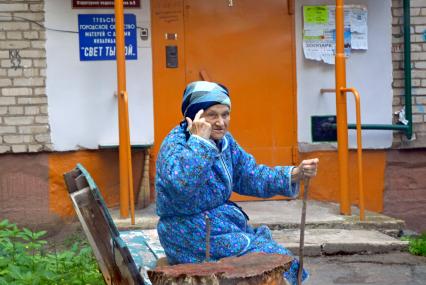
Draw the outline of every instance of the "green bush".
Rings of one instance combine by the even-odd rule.
[[[404,239],[409,241],[409,252],[412,254],[417,255],[426,256],[426,233],[424,233],[421,235],[416,237],[412,237],[404,238]]]
[[[47,241],[42,239],[46,231],[33,232],[25,228],[21,229],[7,220],[0,221],[0,285],[9,285],[62,284],[66,285],[93,284],[105,284],[95,259],[89,246],[81,242],[74,243],[69,249],[60,251],[52,250],[46,251]]]

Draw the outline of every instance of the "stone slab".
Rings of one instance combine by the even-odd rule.
[[[426,284],[426,257],[414,256],[405,252],[391,252],[393,253],[370,255],[341,255],[313,257],[308,257],[304,259],[305,267],[310,274],[310,278],[302,285],[321,285],[340,284],[353,285],[358,284],[381,285],[388,285],[392,284],[403,285],[422,285]]]
[[[392,231],[396,233],[404,228],[404,221],[396,219],[377,213],[366,211],[366,221],[360,221],[358,215],[359,211],[356,207],[352,207],[352,215],[346,216],[340,215],[339,210],[339,205],[334,203],[309,200],[307,205],[306,228],[364,229],[375,229],[384,232]],[[270,201],[240,202],[238,203],[246,212],[250,218],[249,223],[254,226],[266,225],[272,229],[294,229],[299,228],[301,215],[302,200],[292,200],[290,201]],[[124,219],[120,218],[119,213],[119,209],[111,209],[110,211],[116,225],[121,229],[151,229],[155,228],[158,221],[158,217],[155,212],[155,204],[151,204],[148,208],[136,211],[135,225],[131,225],[130,218]]]
[[[408,242],[399,240],[374,230],[357,230],[335,229],[305,229],[304,255],[309,256],[344,254],[364,253],[367,254],[392,252],[393,251],[405,251],[408,247]],[[273,238],[280,244],[291,250],[296,256],[299,252],[300,234],[300,230],[281,230],[279,231],[272,231]]]
[[[338,203],[316,201],[310,200],[307,202],[306,221],[306,228],[329,228],[352,229],[363,229],[392,230],[398,231],[404,228],[404,221],[396,219],[377,213],[369,211],[365,211],[365,221],[360,221],[359,216],[359,210],[356,206],[351,208],[352,215],[341,215]],[[263,224],[267,225],[272,229],[280,229],[299,228],[300,224],[302,204],[302,200],[291,200],[289,201],[271,201],[249,202],[239,203],[249,216],[251,224],[255,226]]]
[[[374,230],[356,230],[334,229],[307,229],[305,232],[304,255],[307,256],[333,255],[338,254],[351,254],[358,253],[367,254],[386,253],[396,251],[405,251],[408,247],[408,242],[396,239]],[[300,230],[276,230],[271,232],[275,241],[292,251],[295,255],[299,254],[299,241]],[[158,235],[156,230],[135,230],[149,238],[149,242],[157,247],[160,245]],[[129,232],[124,234],[129,234]]]

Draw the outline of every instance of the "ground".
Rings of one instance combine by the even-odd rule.
[[[426,285],[426,257],[414,256],[405,252],[392,252],[394,253],[367,255],[339,255],[315,257],[305,257],[305,266],[309,271],[312,277],[303,285],[329,285],[333,284],[356,285],[366,284],[373,285]],[[62,245],[64,241],[84,239],[84,234],[78,221],[72,223],[68,223],[56,228],[54,232],[49,234],[47,239],[51,242]]]
[[[329,256],[305,258],[306,267],[310,271],[311,276],[306,285],[328,285],[335,284],[356,285],[360,284],[379,285],[426,285],[426,257],[422,257],[414,256],[408,253],[394,252],[394,253],[370,255],[361,255]]]
[[[62,224],[52,227],[46,228],[47,234],[42,238],[48,241],[48,248],[55,248],[56,250],[69,249],[73,242],[77,242],[86,241],[86,237],[80,223],[76,218]]]

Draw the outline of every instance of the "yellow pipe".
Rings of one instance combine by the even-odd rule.
[[[128,100],[128,93],[126,92],[122,92],[121,95],[123,101],[124,113],[124,121],[126,133],[125,135],[126,143],[125,141],[127,160],[127,168],[128,172],[129,194],[129,198],[131,217],[131,224],[134,225],[135,223],[135,204],[134,200],[133,181],[132,165],[131,158],[131,151],[130,136],[129,123]]]
[[[346,66],[344,50],[344,0],[336,0],[336,48],[335,65],[336,97],[337,130],[339,168],[340,202],[340,210],[341,214],[350,215],[351,213],[349,198],[349,183],[348,178],[349,174],[348,167],[348,144],[347,121],[346,93],[340,91],[342,88],[346,88]]]
[[[345,89],[341,89],[342,92],[350,92],[354,95],[355,99],[356,107],[356,119],[357,141],[357,147],[358,169],[358,177],[359,185],[358,183],[359,199],[360,220],[365,221],[365,211],[364,200],[363,177],[363,173],[362,150],[362,144],[361,123],[360,100],[360,96],[358,92],[355,88],[347,88]]]
[[[120,214],[122,218],[127,218],[129,213],[129,183],[128,156],[126,143],[126,139],[125,112],[124,102],[119,95],[118,102],[119,137],[119,165],[120,187]],[[125,65],[124,20],[123,0],[114,0],[115,12],[116,46],[117,79],[117,94],[120,94],[126,91],[126,74]]]

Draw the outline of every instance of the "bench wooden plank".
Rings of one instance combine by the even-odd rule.
[[[116,285],[116,284],[133,285],[146,284],[140,274],[126,245],[120,237],[119,233],[113,222],[105,203],[96,185],[86,170],[79,164],[76,169],[65,174],[64,176],[70,195],[73,205],[97,260],[101,271],[107,284]]]

